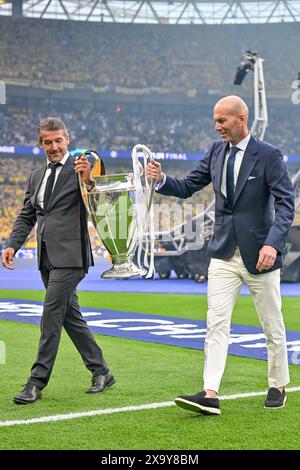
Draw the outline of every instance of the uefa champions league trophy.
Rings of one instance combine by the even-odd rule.
[[[91,168],[91,177],[95,186],[89,191],[79,174],[79,182],[84,203],[96,230],[105,247],[112,257],[112,268],[102,273],[101,277],[106,279],[117,278],[125,279],[136,276],[145,276],[150,279],[154,273],[154,216],[152,203],[153,191],[153,183],[146,176],[146,168],[148,161],[153,159],[151,152],[146,146],[140,144],[133,147],[132,154],[133,173],[105,175],[104,165],[100,157],[96,152],[91,150],[82,153],[88,158]],[[143,157],[143,165],[139,162],[139,157]],[[136,254],[136,264],[132,261]]]

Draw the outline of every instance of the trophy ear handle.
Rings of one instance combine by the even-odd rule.
[[[105,175],[105,167],[103,162],[102,159],[99,159],[94,165],[92,169],[91,174],[92,178],[100,176]]]
[[[90,154],[94,157],[94,166],[93,166],[91,174],[92,178],[95,177],[101,176],[106,174],[105,166],[101,157],[96,151],[92,150],[90,150]]]
[[[91,168],[91,176],[92,178],[104,175],[106,174],[105,166],[101,157],[96,151],[92,150],[86,150],[81,154],[86,156],[89,160]],[[90,158],[88,157],[92,157],[92,159]]]

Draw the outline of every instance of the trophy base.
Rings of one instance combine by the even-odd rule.
[[[133,277],[141,277],[146,275],[147,274],[146,270],[142,269],[137,266],[131,261],[126,261],[126,262],[119,264],[114,264],[112,268],[102,273],[101,278],[106,279],[127,279]]]

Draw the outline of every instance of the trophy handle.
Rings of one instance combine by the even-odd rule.
[[[91,169],[91,179],[94,180],[94,178],[100,176],[105,175],[106,171],[105,172],[105,167],[103,161],[101,157],[96,151],[92,150],[87,150],[83,152],[82,152],[80,156],[78,158],[82,156],[86,156],[88,159]]]
[[[82,156],[86,156],[90,165],[91,171],[91,179],[94,181],[95,178],[102,175],[105,175],[105,167],[102,159],[100,155],[96,151],[92,150],[84,150],[78,158],[79,160]],[[78,175],[79,184],[83,201],[87,210],[90,216],[90,210],[88,196],[88,191],[86,185],[82,179],[79,173]]]
[[[133,173],[136,192],[137,231],[138,247],[137,260],[139,267],[143,267],[141,261],[143,244],[145,236],[143,235],[147,234],[145,247],[143,264],[148,268],[148,272],[145,278],[152,278],[155,272],[154,263],[154,213],[152,203],[154,188],[154,184],[153,180],[147,178],[146,172],[148,160],[152,161],[154,159],[149,148],[142,144],[138,144],[133,147],[132,152]],[[142,151],[143,165],[139,162],[139,158]],[[148,263],[148,252],[150,249],[150,259]],[[142,176],[143,178],[143,185],[142,182]]]

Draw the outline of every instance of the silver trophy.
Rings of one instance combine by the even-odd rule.
[[[154,219],[152,203],[153,191],[153,184],[146,176],[146,168],[148,161],[153,159],[151,152],[145,145],[136,145],[132,151],[133,173],[103,175],[104,167],[102,160],[96,152],[92,151],[84,152],[90,162],[91,170],[91,176],[94,182],[94,188],[89,191],[79,175],[79,181],[83,200],[96,230],[105,247],[111,256],[113,267],[102,273],[101,277],[107,279],[115,278],[124,279],[137,276],[145,276],[150,279],[154,273]],[[143,158],[143,165],[138,159]]]

